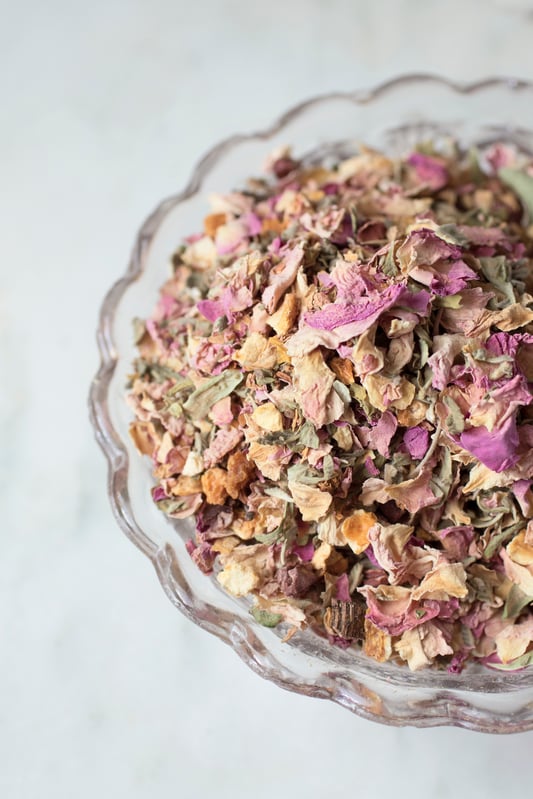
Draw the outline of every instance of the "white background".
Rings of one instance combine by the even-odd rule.
[[[94,335],[100,298],[125,267],[136,228],[161,197],[182,187],[203,150],[226,134],[263,127],[293,102],[326,90],[364,87],[406,71],[429,71],[464,80],[499,74],[533,78],[533,13],[528,2],[299,0],[293,1],[92,0],[84,3],[64,0],[0,1],[0,454],[2,509],[0,564],[0,796],[4,799],[116,798],[293,797],[484,797],[517,796],[528,792],[533,734],[492,738],[456,729],[393,729],[366,722],[329,703],[286,693],[251,673],[228,648],[184,619],[167,601],[148,562],[122,535],[112,518],[105,491],[105,466],[87,421],[86,394],[97,363]]]

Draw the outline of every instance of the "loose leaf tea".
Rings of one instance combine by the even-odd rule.
[[[432,665],[455,672],[474,660],[505,670],[525,667],[533,662],[533,229],[527,226],[533,203],[533,160],[500,143],[474,153],[463,153],[452,143],[438,151],[428,143],[399,160],[367,148],[339,162],[299,163],[287,149],[273,155],[264,176],[229,194],[214,195],[202,229],[188,237],[172,256],[172,269],[151,319],[134,321],[138,354],[127,397],[135,416],[130,432],[138,450],[153,459],[153,501],[171,518],[195,517],[197,531],[186,547],[198,567],[236,597],[252,596],[251,614],[260,625],[285,628],[287,638],[305,626],[328,638],[332,646],[359,647],[374,660],[404,662],[413,670]]]

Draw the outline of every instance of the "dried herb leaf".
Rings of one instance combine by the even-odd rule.
[[[381,268],[384,274],[390,277],[393,277],[397,275],[399,271],[398,267],[395,261],[395,249],[396,241],[392,241],[383,260]]]
[[[216,402],[231,394],[244,380],[244,374],[236,370],[229,369],[221,374],[209,379],[194,391],[183,405],[193,419],[200,419],[206,416]]]
[[[136,317],[132,320],[133,328],[133,337],[135,345],[139,344],[144,335],[146,331],[145,322],[141,318]]]
[[[314,426],[310,421],[306,421],[299,430],[298,436],[300,444],[304,447],[317,448],[320,446],[320,440],[317,434]]]
[[[483,274],[492,285],[505,296],[509,304],[516,302],[516,299],[513,287],[509,279],[509,269],[505,256],[497,256],[495,257],[483,257],[479,259]]]
[[[533,177],[529,175],[524,171],[507,167],[499,169],[498,175],[502,182],[514,190],[521,200],[530,217],[533,217]]]
[[[306,485],[316,485],[324,480],[324,475],[305,463],[297,463],[289,467],[287,471],[288,482],[302,483]]]
[[[273,613],[257,606],[254,606],[250,611],[256,622],[265,627],[274,628],[282,621],[282,616],[278,613]]]
[[[457,403],[449,396],[445,396],[443,400],[449,412],[446,418],[446,425],[449,432],[453,435],[459,435],[464,431],[465,419]]]
[[[435,229],[435,234],[444,241],[450,244],[455,245],[464,246],[467,242],[466,236],[460,232],[457,226],[451,223],[447,223],[439,226]]]
[[[156,382],[162,383],[168,380],[175,380],[179,381],[183,380],[182,376],[177,372],[164,364],[146,361],[146,360],[140,358],[135,361],[135,367],[140,376],[147,375],[151,376]]]
[[[268,433],[261,437],[260,443],[271,445],[286,446],[298,453],[307,447],[316,448],[320,447],[320,442],[314,426],[310,421],[306,421],[298,430],[285,430]]]
[[[524,608],[533,603],[533,597],[524,594],[517,585],[513,583],[505,604],[503,612],[503,618],[514,618],[518,616]]]
[[[502,546],[521,530],[523,526],[523,522],[519,522],[493,535],[485,549],[483,554],[485,559],[491,559],[497,550]]]
[[[514,671],[522,669],[533,664],[533,650],[528,652],[527,652],[513,661],[504,664],[496,663],[490,663],[490,667],[502,671]]]

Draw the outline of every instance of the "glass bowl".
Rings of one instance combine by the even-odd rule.
[[[423,726],[454,725],[486,732],[510,733],[533,729],[533,668],[509,674],[471,665],[457,676],[433,669],[412,673],[405,667],[371,661],[360,652],[335,648],[309,630],[300,632],[284,644],[281,632],[260,626],[249,613],[248,603],[225,594],[215,579],[206,577],[188,556],[184,542],[191,531],[191,521],[172,522],[156,508],[150,497],[150,463],[136,453],[127,431],[132,415],[125,401],[125,387],[135,353],[131,319],[150,315],[168,271],[169,258],[183,237],[199,228],[206,210],[208,193],[222,192],[242,185],[247,177],[259,173],[267,155],[277,146],[291,144],[296,157],[317,158],[329,153],[350,155],[359,142],[399,155],[420,140],[455,137],[463,147],[498,140],[512,141],[523,150],[533,150],[533,84],[510,79],[494,79],[463,86],[432,76],[420,75],[397,78],[372,90],[332,94],[308,100],[288,111],[269,129],[253,134],[237,135],[211,149],[194,169],[190,182],[182,192],[164,200],[146,220],[137,237],[127,272],[110,290],[103,303],[98,330],[101,365],[90,389],[90,412],[97,439],[108,460],[108,490],[115,517],[126,535],[152,562],[170,601],[194,622],[231,645],[250,668],[281,687],[310,696],[330,699],[359,715],[386,724]]]

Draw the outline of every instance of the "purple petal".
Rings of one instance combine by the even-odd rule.
[[[407,160],[410,165],[414,167],[419,180],[434,190],[438,190],[444,187],[448,181],[448,173],[446,168],[442,162],[438,159],[418,152],[413,152]]]
[[[351,304],[331,303],[319,311],[306,315],[305,321],[311,328],[331,331],[346,328],[347,335],[343,335],[343,340],[359,335],[371,326],[384,311],[392,307],[402,293],[404,286],[395,285],[387,288],[383,293],[369,297],[364,297]]]
[[[407,450],[413,459],[419,460],[423,458],[427,451],[429,444],[429,432],[423,427],[418,426],[408,429],[406,432],[403,440]]]
[[[396,431],[398,423],[396,417],[389,411],[385,411],[381,416],[376,424],[370,432],[369,437],[369,443],[372,448],[377,449],[378,452],[385,457],[389,457],[389,445]]]
[[[476,427],[462,433],[459,439],[461,446],[477,458],[492,471],[501,472],[514,466],[519,461],[519,456],[516,451],[519,443],[518,432],[515,417],[511,416],[500,429],[495,429],[489,432],[485,426]]]

